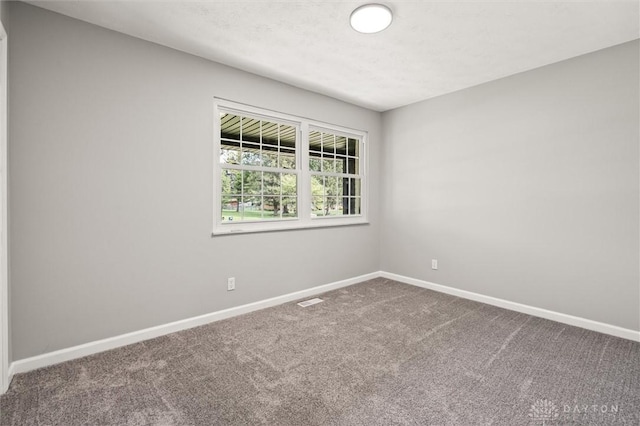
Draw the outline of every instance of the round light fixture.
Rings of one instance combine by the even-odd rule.
[[[380,4],[368,4],[356,8],[352,13],[350,19],[351,26],[357,31],[363,33],[377,33],[387,28],[392,23],[392,11],[387,7]]]

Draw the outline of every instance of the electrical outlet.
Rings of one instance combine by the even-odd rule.
[[[227,283],[227,289],[228,291],[232,291],[235,290],[235,277],[229,277]]]
[[[432,259],[432,264],[431,266],[433,270],[437,270],[438,268],[438,263],[437,259]]]

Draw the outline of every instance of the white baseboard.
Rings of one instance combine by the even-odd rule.
[[[396,281],[416,286],[491,305],[570,325],[634,341],[640,342],[640,331],[637,331],[616,326],[583,318],[548,310],[475,293],[400,275],[383,271],[379,271],[379,276]]]
[[[348,279],[323,285],[300,291],[203,315],[112,337],[20,360],[14,361],[9,368],[9,376],[33,370],[128,345],[179,331],[214,322],[247,313],[315,295],[348,286],[381,276],[378,271]]]
[[[591,320],[505,300],[408,277],[383,271],[380,271],[348,279],[232,308],[112,337],[12,362],[9,368],[9,384],[13,375],[75,359],[187,329],[304,298],[351,285],[371,279],[381,277],[412,285],[511,310],[627,339],[640,342],[640,332]]]

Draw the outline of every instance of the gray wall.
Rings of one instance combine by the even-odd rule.
[[[383,163],[382,206],[381,266],[383,270],[465,290],[637,330],[640,329],[639,260],[639,42],[635,41],[392,111],[383,114]],[[439,259],[439,271],[430,270],[430,259]]]
[[[380,114],[123,35],[21,3],[11,3],[9,10],[11,22],[10,53],[10,205],[13,360],[19,359],[324,284],[379,270],[379,231],[377,178],[381,124]],[[368,130],[371,168],[371,225],[230,236],[212,238],[212,112],[214,96],[358,129]],[[226,277],[236,276],[237,290],[226,292]]]
[[[8,6],[8,1],[6,0],[0,0],[0,22],[2,22],[5,27],[5,31],[6,30],[7,22],[7,15],[8,15],[6,11]]]

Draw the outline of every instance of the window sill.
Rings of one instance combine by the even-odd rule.
[[[211,235],[213,237],[241,234],[272,232],[283,232],[297,230],[337,227],[354,226],[369,225],[369,221],[364,218],[357,220],[351,220],[347,221],[338,219],[326,218],[320,219],[312,219],[312,221],[308,223],[283,226],[254,226],[257,225],[261,225],[263,224],[251,223],[247,223],[245,228],[233,228],[225,229],[221,226],[220,228],[213,231]]]

